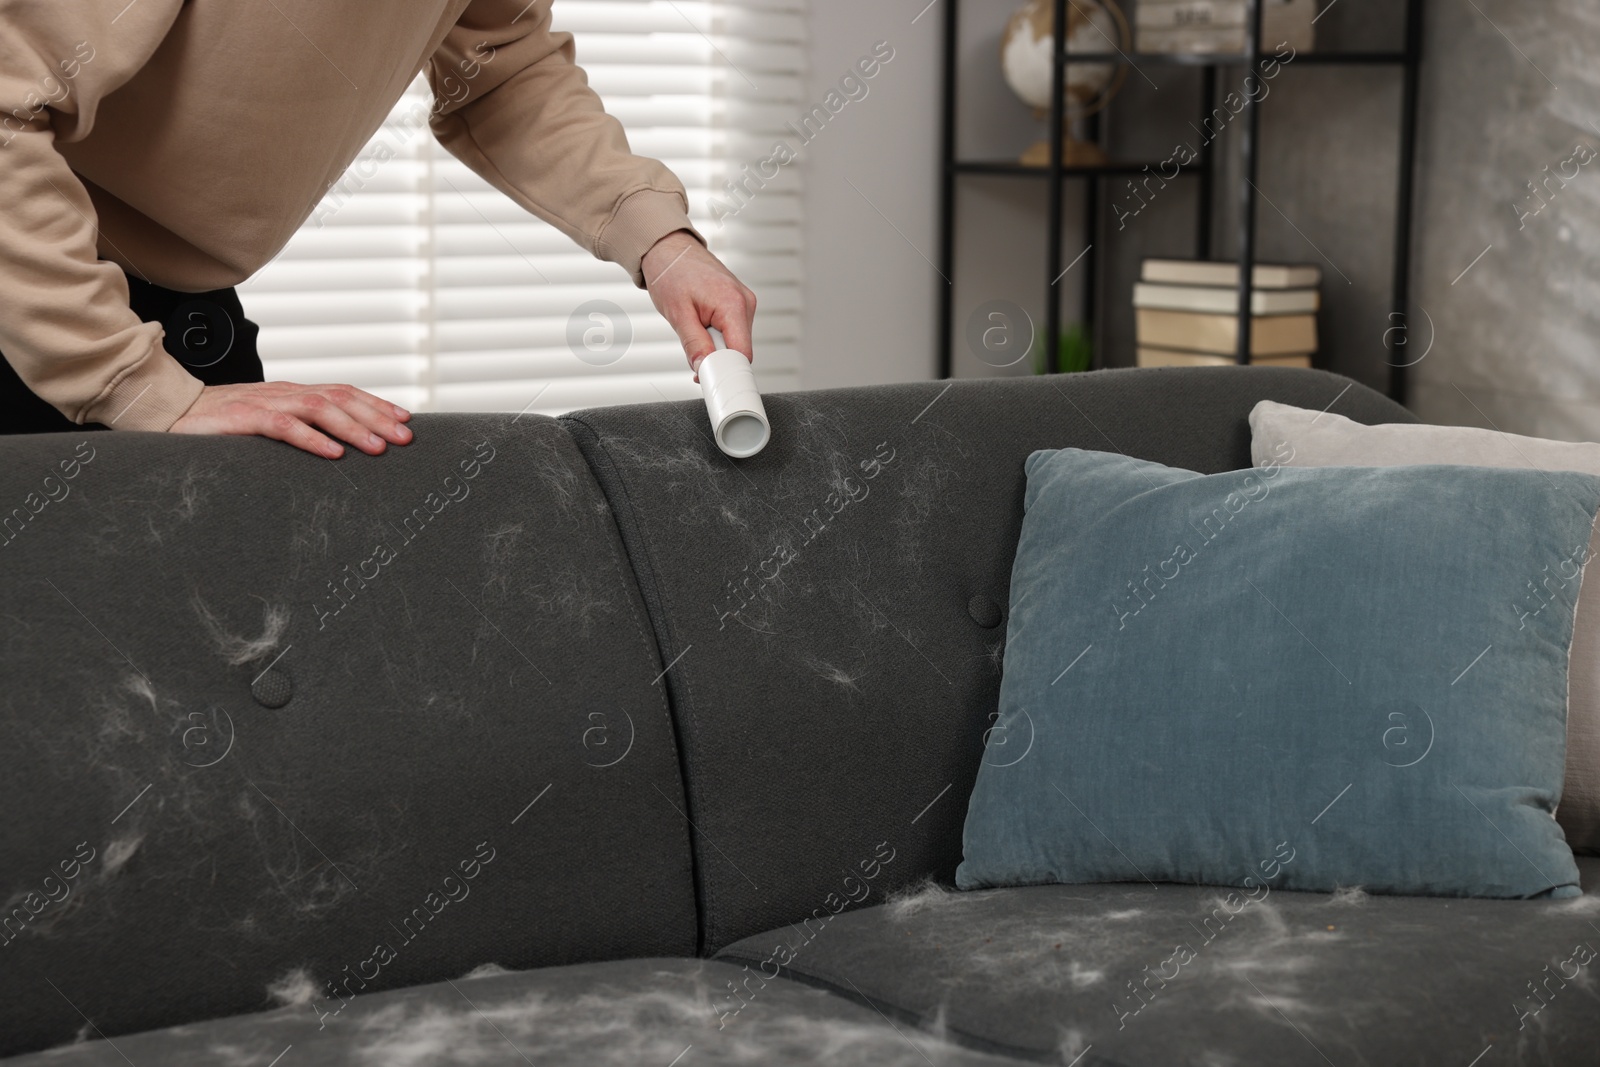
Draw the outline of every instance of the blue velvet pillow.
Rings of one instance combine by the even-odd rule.
[[[1208,476],[1113,454],[1067,449],[1029,456],[1024,521],[1014,568],[1000,707],[969,804],[957,884],[963,888],[1059,882],[1162,881],[1317,890],[1357,884],[1375,892],[1522,898],[1579,895],[1577,868],[1553,815],[1562,784],[1569,647],[1580,574],[1600,496],[1600,478],[1584,474],[1448,466],[1292,468],[1272,465]]]

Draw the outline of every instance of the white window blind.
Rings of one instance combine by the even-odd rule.
[[[279,256],[239,288],[247,316],[261,325],[260,347],[268,380],[348,382],[415,410],[512,410],[556,414],[577,408],[698,396],[677,337],[618,265],[599,261],[479,178],[434,141],[424,120],[432,95],[420,76],[363,152]],[[796,388],[799,356],[800,180],[795,163],[758,185],[746,179],[799,116],[804,89],[803,0],[662,0],[556,0],[554,28],[574,33],[578,60],[610,112],[624,124],[634,152],[663,160],[688,189],[691,219],[719,256],[759,297],[755,340],[758,378],[765,392]],[[633,339],[623,357],[602,367],[578,357],[569,344],[569,321],[583,304],[607,299],[625,311]],[[737,198],[728,189],[731,181],[745,182]]]

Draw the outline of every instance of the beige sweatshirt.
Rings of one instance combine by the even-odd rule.
[[[571,35],[551,31],[549,0],[0,0],[0,349],[29,387],[73,420],[103,422],[117,429],[166,430],[194,403],[203,386],[163,349],[160,324],[139,322],[121,270],[174,290],[198,292],[234,286],[262,267],[282,248],[383,122],[419,70],[425,69],[436,96],[429,124],[443,146],[487,181],[600,257],[620,263],[641,287],[640,259],[656,239],[689,225],[684,187],[662,163],[631,155],[622,126],[606,114],[575,60]]]

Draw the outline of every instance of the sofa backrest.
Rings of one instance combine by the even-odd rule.
[[[959,860],[966,804],[998,703],[1010,570],[1022,518],[1023,461],[1035,449],[1070,447],[1114,451],[1208,473],[1250,465],[1248,412],[1261,398],[1335,411],[1364,422],[1410,420],[1405,410],[1365,388],[1332,374],[1264,368],[1207,368],[931,383],[774,395],[765,401],[774,432],[765,452],[733,462],[716,451],[698,402],[662,403],[577,412],[565,418],[611,504],[659,638],[687,781],[701,912],[701,949],[709,953],[745,936],[864,903],[930,875],[949,881]]]
[[[694,953],[696,924],[685,799],[654,638],[604,499],[568,435],[552,420],[533,416],[422,415],[411,446],[329,462],[262,439],[109,432],[0,438],[0,812],[0,1000],[5,1004],[0,1056],[72,1040],[88,1020],[105,1036],[285,1004],[332,1014],[354,994],[459,976],[488,961],[515,968],[610,958]]]

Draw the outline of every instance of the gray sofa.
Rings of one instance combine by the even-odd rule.
[[[1411,419],[1383,397],[1322,372],[1224,367],[894,386],[769,396],[773,444],[739,464],[714,450],[698,403],[659,403],[565,416],[422,415],[413,446],[329,463],[260,439],[93,433],[0,439],[0,812],[0,931],[0,1054],[20,1064],[538,1064],[772,1064],[1479,1065],[1600,1063],[1600,860],[1581,860],[1586,897],[1572,902],[1499,902],[1282,893],[1233,913],[1211,888],[1146,883],[951,892],[966,804],[996,707],[1026,455],[1049,446],[1114,450],[1208,473],[1249,464],[1247,411],[1264,397],[1374,422]],[[1170,982],[1153,974],[1181,941],[1197,958]]]

